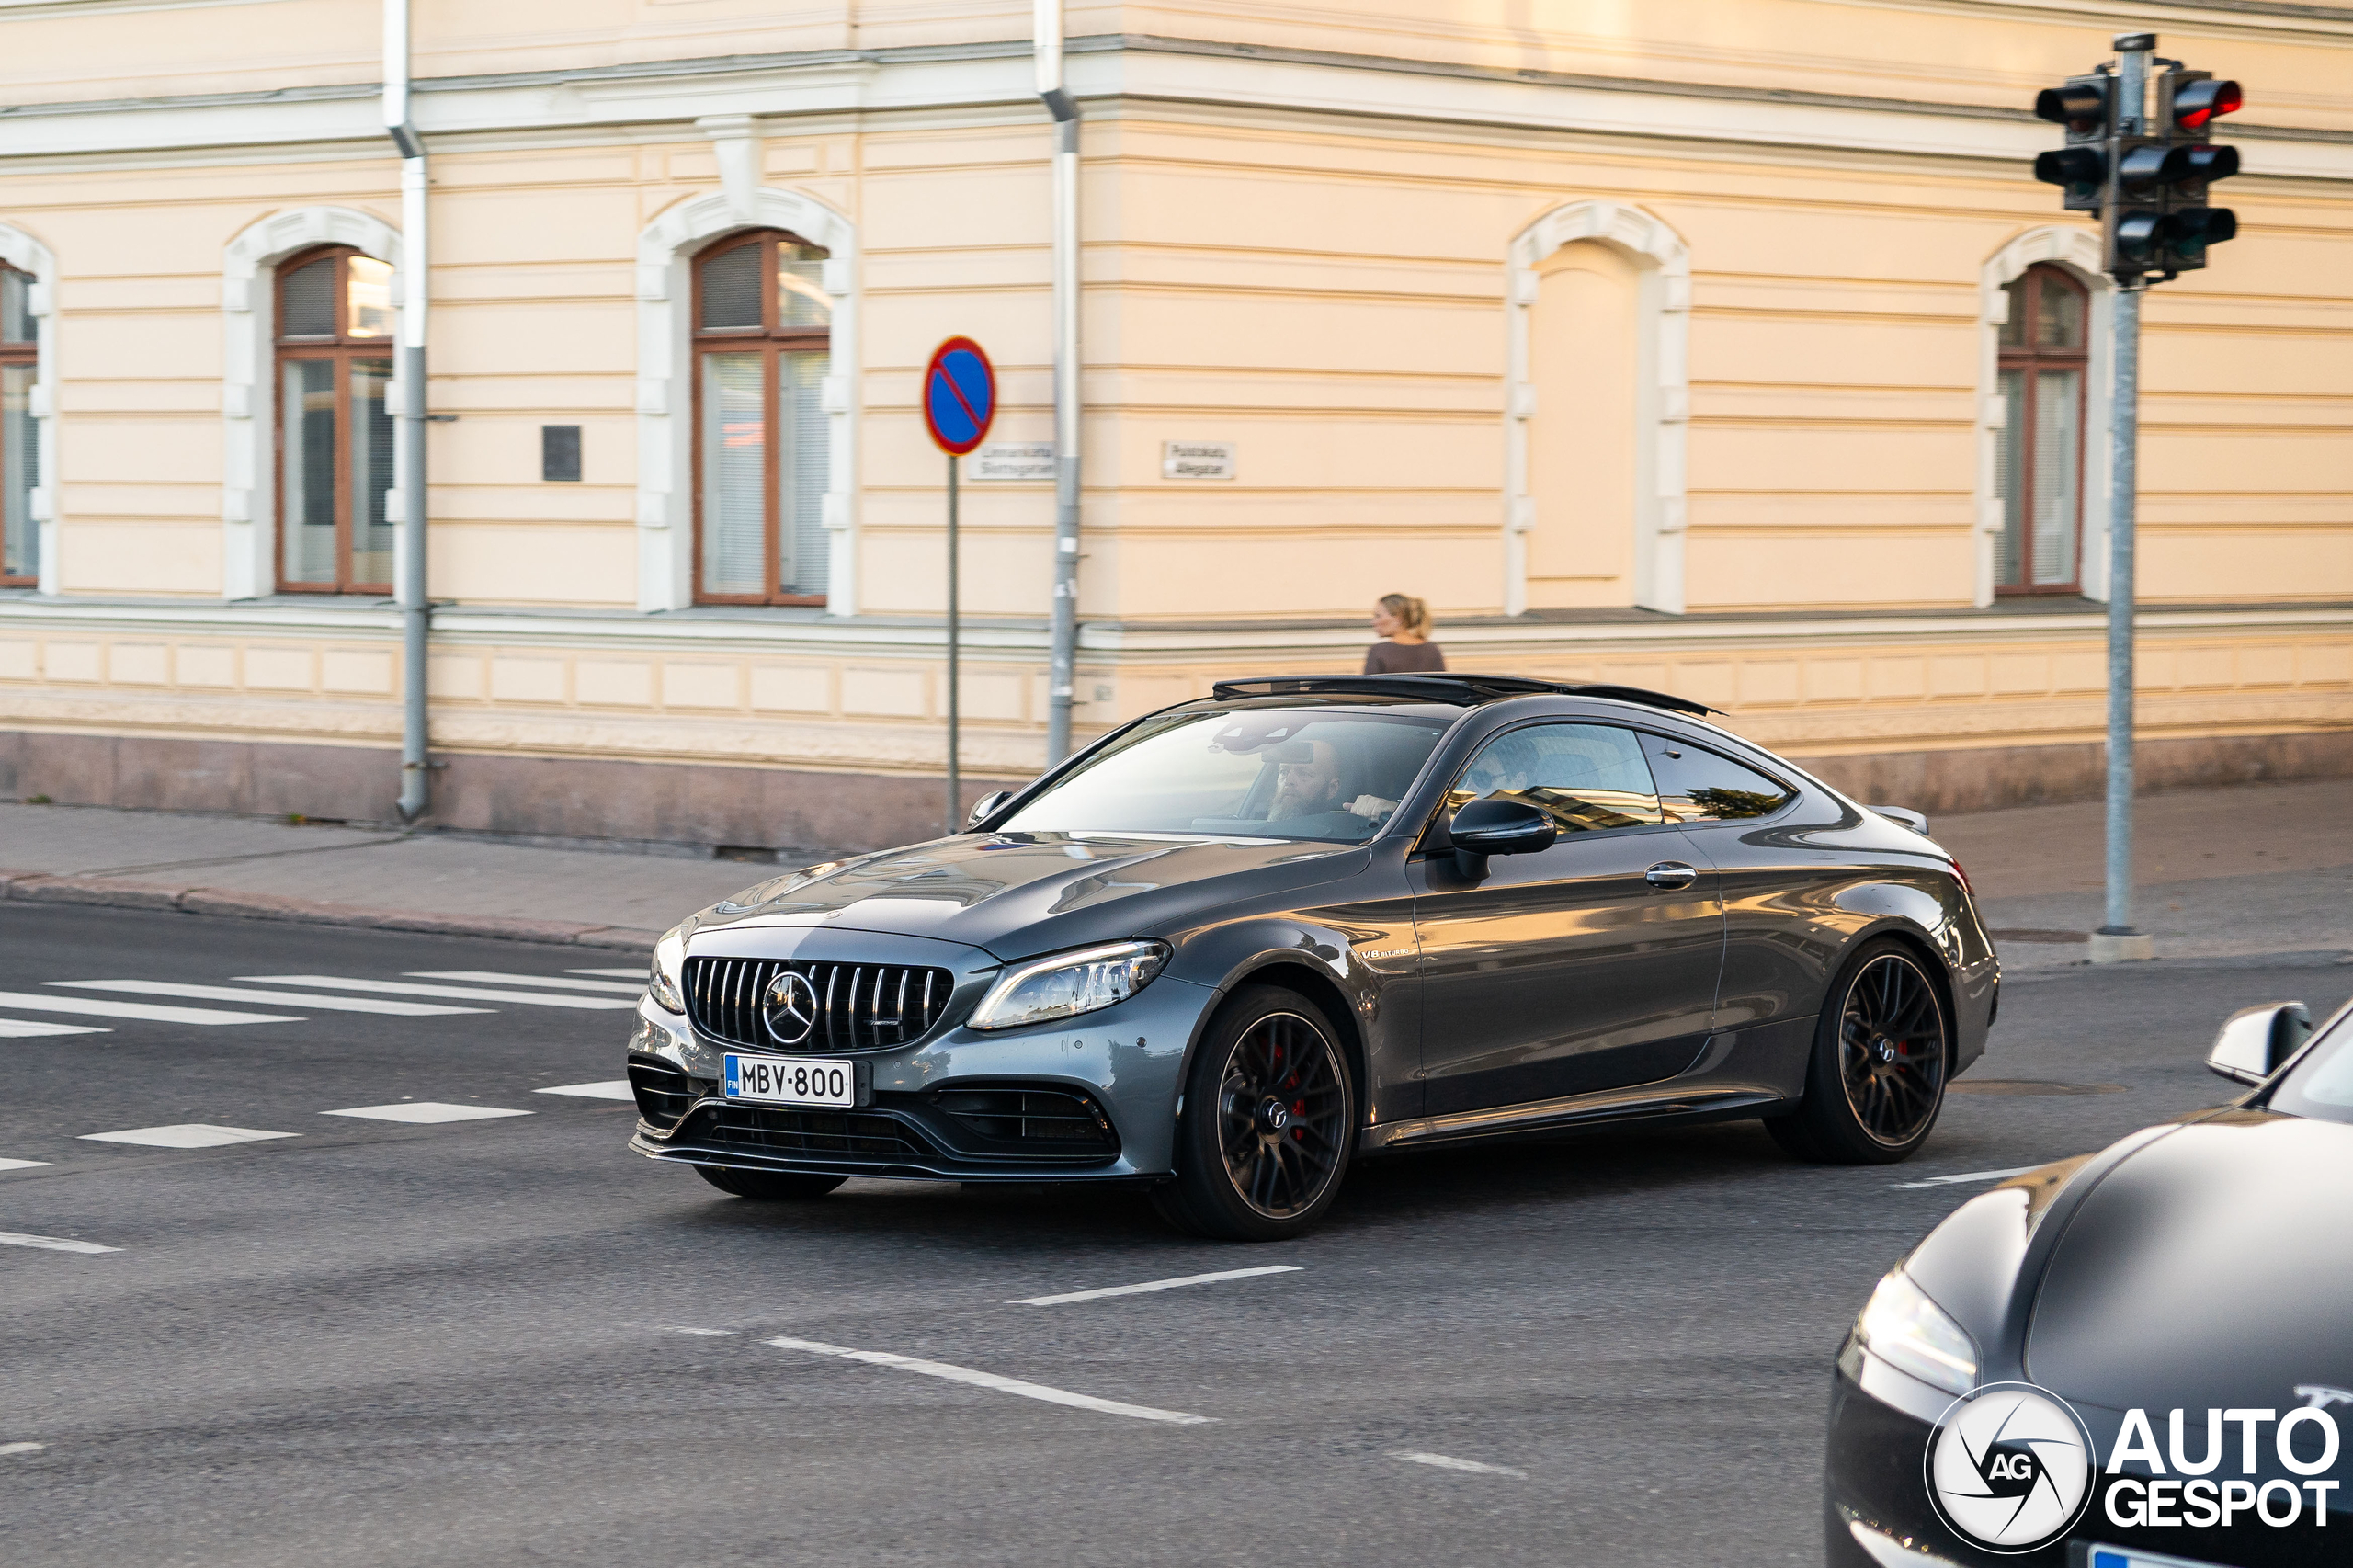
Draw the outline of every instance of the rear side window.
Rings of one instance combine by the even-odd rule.
[[[1658,790],[1665,822],[1677,823],[1743,820],[1768,816],[1793,799],[1791,791],[1755,770],[1704,747],[1647,733],[1642,738]]]
[[[1475,799],[1495,798],[1524,801],[1544,811],[1563,835],[1660,824],[1660,803],[1634,733],[1610,726],[1566,723],[1539,723],[1510,730],[1491,739],[1473,757],[1449,795],[1449,811]]]

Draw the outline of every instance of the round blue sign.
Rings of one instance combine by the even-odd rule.
[[[996,394],[994,371],[985,353],[976,342],[961,336],[947,339],[933,352],[923,381],[923,411],[926,428],[935,443],[951,455],[961,456],[980,446],[993,423]]]

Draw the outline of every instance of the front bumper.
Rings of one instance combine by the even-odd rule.
[[[971,1181],[1158,1180],[1173,1173],[1175,1123],[1187,1052],[1218,995],[1212,989],[1164,975],[1126,1003],[1057,1023],[983,1034],[951,1026],[913,1047],[828,1054],[858,1062],[859,1103],[855,1110],[814,1110],[725,1101],[718,1090],[728,1047],[700,1039],[686,1019],[642,1002],[629,1049],[630,1074],[642,1117],[630,1148],[650,1157],[676,1163],[865,1176]]]
[[[2307,1508],[2293,1525],[2277,1528],[2240,1518],[2232,1528],[2140,1527],[2117,1525],[2109,1514],[2109,1490],[2120,1481],[2131,1488],[2141,1484],[2138,1476],[2098,1476],[2090,1506],[2068,1538],[2029,1553],[1996,1554],[1972,1546],[1946,1526],[1928,1499],[1925,1460],[1936,1420],[1952,1396],[1912,1380],[1848,1340],[1840,1357],[1832,1393],[1825,1459],[1825,1561],[1835,1568],[2089,1568],[2094,1545],[2125,1549],[2140,1558],[2216,1568],[2302,1568],[2331,1560],[2332,1537],[2353,1523],[2343,1508],[2332,1507],[2329,1526],[2314,1527]],[[2101,1454],[2113,1449],[2123,1413],[2076,1403]],[[2129,1516],[2134,1492],[2119,1504]]]

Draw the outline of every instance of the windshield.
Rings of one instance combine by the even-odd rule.
[[[1176,713],[1147,722],[1017,812],[999,831],[1118,831],[1353,842],[1368,840],[1388,821],[1450,721],[1444,718],[1351,709],[1277,708]]]
[[[2347,1009],[2268,1096],[2268,1108],[2290,1115],[2353,1123],[2353,1025],[2348,1024],[2353,1009]]]

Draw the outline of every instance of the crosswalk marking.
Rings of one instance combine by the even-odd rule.
[[[325,1111],[324,1115],[422,1124],[524,1116],[535,1114],[525,1110],[431,1102],[405,1102]]]
[[[81,1254],[104,1254],[116,1252],[121,1249],[75,1240],[0,1231],[0,1244]],[[11,1445],[6,1451],[18,1452],[25,1451],[25,1446]],[[40,1445],[28,1445],[37,1449]]]
[[[77,982],[51,981],[46,984],[70,988],[211,1000],[274,1003],[282,1006],[301,1006],[310,1009],[411,1017],[491,1013],[494,1009],[365,997],[266,991],[253,988],[138,980],[97,980]]]
[[[296,1137],[301,1134],[247,1129],[211,1124],[179,1124],[79,1135],[81,1141],[97,1141],[166,1148],[193,1149],[221,1146],[241,1142]]]
[[[25,1038],[106,1032],[111,1031],[100,1027],[0,1017],[0,1038]]]
[[[17,992],[0,992],[0,1009],[18,1009],[119,1017],[207,1026],[304,1021],[297,1016],[232,1011],[67,997]]]
[[[7,1158],[0,1158],[0,1171],[44,1166],[51,1163],[42,1161]]]
[[[540,1094],[560,1095],[619,1101],[633,1100],[634,1096],[629,1082],[625,1079],[537,1088],[533,1092]]]
[[[403,982],[360,980],[320,975],[233,976],[238,981],[256,983],[507,1002],[512,1004],[598,1010],[634,1010],[638,1004],[634,999],[608,996],[570,995]],[[0,994],[0,1006],[6,1006],[6,994]]]
[[[460,971],[404,971],[414,978],[473,982],[499,984],[535,985],[554,990],[639,994],[644,989],[642,983],[631,984],[604,980],[583,980],[509,972]]]
[[[648,971],[648,966],[641,965],[631,968],[607,968],[575,969],[565,971],[571,974],[608,977],[622,979],[633,979],[642,985]]]

